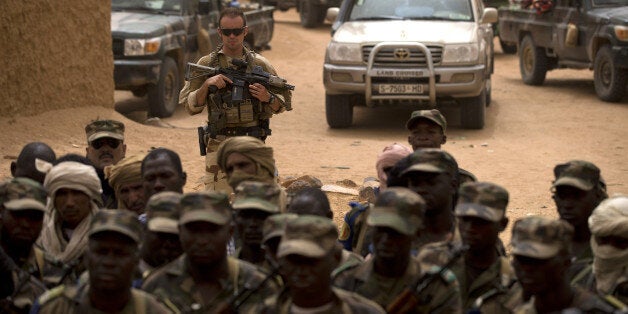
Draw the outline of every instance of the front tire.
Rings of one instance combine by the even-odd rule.
[[[611,48],[608,46],[603,46],[596,55],[594,63],[594,83],[596,94],[601,100],[609,102],[619,102],[623,97],[626,91],[628,79],[628,71],[625,69],[618,68],[612,55]]]
[[[549,62],[543,48],[537,47],[535,46],[531,36],[527,35],[522,39],[519,49],[519,57],[520,71],[523,82],[528,85],[542,85],[546,77]]]
[[[482,129],[485,124],[485,114],[486,102],[487,96],[484,88],[479,96],[464,99],[460,101],[461,109],[461,123],[462,127],[469,129]]]
[[[149,104],[148,113],[148,117],[168,117],[173,114],[178,104],[178,99],[180,88],[180,81],[178,69],[176,62],[171,57],[166,57],[161,68],[158,84],[148,88],[148,100]]]
[[[326,94],[326,117],[328,125],[332,128],[344,128],[352,126],[353,106],[349,95],[332,95]]]

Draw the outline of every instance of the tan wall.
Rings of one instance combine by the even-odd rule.
[[[110,28],[110,1],[52,0],[2,0],[0,12],[0,116],[32,115],[53,109],[94,105],[113,108],[114,100],[113,63]]]

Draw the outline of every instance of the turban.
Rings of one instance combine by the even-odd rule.
[[[247,178],[256,181],[265,181],[274,180],[276,171],[275,162],[273,155],[273,149],[260,140],[256,138],[247,136],[238,136],[229,138],[222,142],[218,148],[217,155],[217,162],[222,171],[226,173],[226,167],[227,159],[229,155],[236,152],[241,154],[252,160],[256,164],[257,172],[254,178]],[[235,182],[236,186],[240,182]],[[235,188],[231,183],[230,181],[230,185]]]
[[[384,188],[386,187],[387,175],[384,170],[384,168],[393,166],[400,160],[412,153],[412,150],[406,146],[395,143],[386,147],[378,156],[376,164],[377,175],[380,182],[380,187]]]
[[[595,236],[611,236],[628,237],[628,196],[618,195],[605,200],[598,205],[590,216],[588,221],[590,230],[594,237],[591,238],[591,247],[594,254],[593,271],[596,278],[596,284],[598,292],[605,294],[612,294],[618,284],[628,281],[628,250],[622,250],[611,245],[599,245],[595,239]]]
[[[37,161],[37,169],[47,174],[44,181],[44,187],[53,201],[57,191],[62,188],[66,188],[83,192],[99,205],[102,205],[102,194],[101,182],[94,167],[77,162],[70,161],[62,162],[54,166],[48,163]]]
[[[141,163],[145,156],[143,155],[135,155],[124,158],[114,165],[104,167],[105,178],[107,178],[110,185],[115,191],[116,197],[118,200],[118,208],[123,208],[121,202],[119,195],[121,189],[124,184],[142,182],[141,169]]]

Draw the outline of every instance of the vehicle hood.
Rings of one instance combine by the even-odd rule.
[[[156,14],[151,14],[131,12],[112,12],[111,19],[111,32],[114,37],[135,38],[148,38],[160,36],[173,31],[183,28],[180,16]]]
[[[619,25],[628,25],[628,6],[624,6],[620,7],[613,7],[597,8],[589,11],[589,15],[594,17],[598,17],[611,22],[612,24]]]
[[[340,26],[334,35],[333,40],[337,42],[352,43],[381,42],[386,41],[416,41],[424,43],[468,43],[477,42],[477,38],[476,24],[473,22],[432,21],[373,21],[365,22],[361,21],[353,22],[346,22]]]

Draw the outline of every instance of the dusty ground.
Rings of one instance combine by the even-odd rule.
[[[556,215],[550,192],[553,165],[572,159],[584,159],[598,164],[608,184],[609,193],[628,192],[628,100],[615,104],[601,102],[595,95],[591,72],[564,70],[550,72],[544,87],[523,86],[519,76],[517,56],[502,54],[497,47],[493,83],[493,102],[487,110],[487,123],[484,130],[474,131],[458,128],[456,110],[447,110],[446,114],[452,127],[448,129],[448,142],[442,147],[454,155],[462,167],[475,173],[479,179],[499,183],[511,192],[509,216],[515,218],[530,214]],[[325,47],[330,37],[329,24],[317,29],[304,29],[299,25],[297,13],[276,11],[276,28],[271,50],[262,52],[275,66],[283,77],[296,86],[293,99],[293,111],[272,118],[273,135],[266,142],[274,148],[280,175],[284,177],[311,174],[330,185],[346,178],[360,184],[365,177],[375,176],[374,166],[376,157],[383,147],[393,142],[406,143],[405,122],[413,108],[404,107],[371,109],[356,108],[354,128],[340,130],[329,129],[325,121],[322,67]],[[19,152],[23,144],[35,140],[47,142],[61,155],[67,153],[84,153],[86,140],[83,128],[88,121],[97,117],[119,119],[127,125],[128,154],[146,152],[150,147],[165,146],[181,154],[184,169],[188,174],[187,192],[202,189],[203,157],[199,156],[196,140],[196,126],[201,125],[205,118],[204,114],[190,117],[181,109],[173,117],[161,121],[174,127],[166,128],[143,125],[147,113],[141,110],[146,101],[125,92],[115,92],[116,108],[125,114],[98,107],[50,111],[32,117],[0,118],[0,178],[9,176],[9,163]],[[346,202],[350,196],[330,195],[338,220],[347,209]]]

